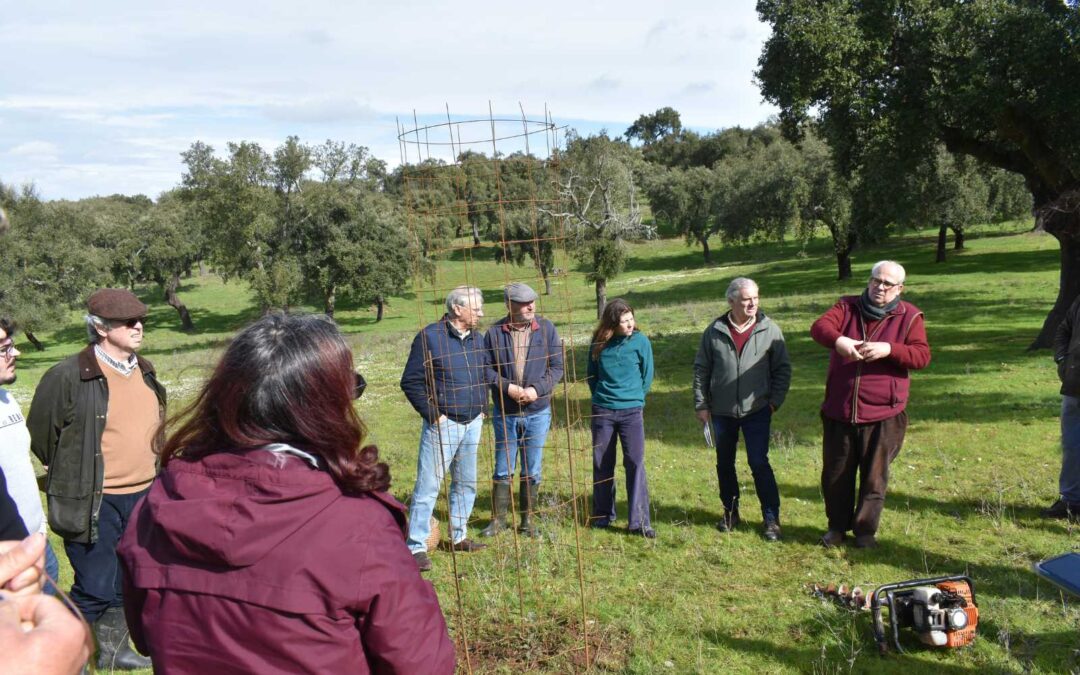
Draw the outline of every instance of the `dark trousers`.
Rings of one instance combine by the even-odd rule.
[[[617,442],[621,440],[628,498],[628,529],[635,530],[651,527],[649,497],[644,457],[643,407],[615,410],[593,405],[591,424],[593,447],[593,494],[592,525],[604,527],[616,518],[615,505],[616,491],[614,477]]]
[[[97,540],[90,544],[65,541],[65,550],[74,573],[74,581],[70,594],[72,600],[88,622],[96,621],[109,607],[123,607],[122,572],[116,550],[132,512],[138,501],[148,492],[148,488],[133,494],[104,494],[99,511]]]
[[[751,470],[764,520],[779,519],[780,498],[776,479],[768,458],[772,410],[767,406],[743,418],[713,415],[712,419],[716,449],[716,466],[722,504],[725,510],[737,509],[740,492],[736,468],[736,451],[740,428],[743,434],[748,463]]]
[[[869,424],[852,424],[834,420],[823,416],[823,452],[822,487],[829,529],[840,532],[852,531],[856,536],[873,535],[877,532],[886,493],[890,464],[901,451],[907,424],[906,411],[897,416]],[[856,473],[859,477],[857,501],[855,491]]]

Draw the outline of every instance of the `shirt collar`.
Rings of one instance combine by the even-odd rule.
[[[317,456],[285,443],[272,443],[261,448],[276,454],[284,454],[296,456],[306,461],[316,469],[320,469],[319,460]]]
[[[522,330],[516,327],[521,324],[515,324],[508,318],[506,322],[502,324],[502,330],[508,333],[514,330]],[[534,318],[529,325],[529,328],[533,331],[539,330],[540,326],[537,320]]]
[[[125,361],[120,361],[115,359],[110,356],[101,348],[99,344],[94,344],[94,351],[97,358],[102,362],[117,372],[125,376],[130,376],[137,367],[138,363],[134,353]]]

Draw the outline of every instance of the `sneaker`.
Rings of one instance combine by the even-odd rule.
[[[655,539],[657,535],[654,529],[650,527],[645,527],[641,528],[637,528],[628,530],[628,534],[641,536],[648,539]]]
[[[450,546],[453,551],[467,553],[476,552],[487,548],[487,545],[479,542],[476,542],[470,539],[465,539],[460,542],[454,543]]]
[[[1075,519],[1080,518],[1080,503],[1074,502],[1070,502],[1060,499],[1051,506],[1041,512],[1041,516],[1045,518]]]
[[[874,534],[868,534],[866,535],[859,535],[855,537],[854,544],[855,548],[861,548],[866,549],[873,548],[877,548],[879,545]]]
[[[777,519],[773,518],[770,518],[764,521],[763,535],[766,540],[770,542],[776,542],[781,540],[781,528]]]
[[[414,559],[418,567],[419,571],[424,572],[432,570],[432,563],[426,552],[422,551],[413,552]]]
[[[846,536],[844,532],[833,530],[829,530],[821,537],[820,541],[821,545],[827,548],[838,546],[844,541]]]

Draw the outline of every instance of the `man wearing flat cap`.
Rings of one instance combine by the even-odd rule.
[[[491,524],[480,534],[491,537],[506,528],[511,496],[511,483],[519,453],[522,458],[518,494],[520,521],[519,533],[535,537],[536,525],[534,516],[542,470],[543,449],[551,423],[551,395],[564,374],[562,344],[554,326],[549,320],[536,315],[537,293],[525,283],[511,283],[503,292],[509,314],[487,330],[488,360],[488,379],[491,383],[494,402],[493,426],[496,444],[494,465]]]
[[[47,469],[46,486],[49,526],[65,540],[65,549],[75,576],[70,596],[93,628],[99,644],[98,667],[114,669],[149,668],[151,661],[131,649],[123,610],[122,579],[116,548],[135,505],[147,491],[156,474],[156,458],[153,447],[165,411],[166,391],[157,379],[152,364],[135,354],[142,344],[147,306],[125,289],[101,289],[89,296],[85,320],[89,341],[88,347],[52,367],[43,376],[33,398],[28,420],[32,451]]]

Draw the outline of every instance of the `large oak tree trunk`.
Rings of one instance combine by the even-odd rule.
[[[1059,292],[1053,307],[1047,316],[1040,332],[1028,349],[1030,351],[1052,347],[1054,336],[1059,324],[1076,297],[1080,296],[1080,189],[1063,196],[1053,202],[1041,205],[1036,211],[1036,225],[1057,239],[1060,246],[1060,275]]]
[[[963,228],[953,228],[954,236],[954,250],[963,250],[965,242],[965,234]]]
[[[935,263],[941,263],[946,262],[946,253],[948,229],[948,225],[940,224],[937,240]]]
[[[600,319],[602,315],[607,302],[606,283],[606,279],[602,278],[598,278],[595,282],[595,287],[597,310],[597,319]]]
[[[376,304],[377,311],[376,320],[377,323],[383,320],[384,315],[385,303],[385,298],[381,295],[377,295],[375,300]]]
[[[187,332],[193,332],[195,327],[188,310],[185,305],[178,297],[177,291],[180,281],[180,274],[175,271],[168,281],[165,286],[165,292],[166,302],[178,312],[182,325],[182,331]]]
[[[537,266],[544,283],[544,295],[551,295],[551,281],[548,266],[542,262],[538,262]]]
[[[329,318],[333,319],[336,308],[336,285],[332,285],[324,291],[324,312]]]
[[[837,251],[836,252],[838,275],[837,279],[843,281],[852,278],[852,271],[850,254],[851,252],[849,248],[845,248]]]
[[[34,347],[36,351],[44,351],[45,349],[44,345],[40,342],[32,332],[28,330],[24,330],[23,333],[27,339]]]
[[[703,255],[705,264],[711,264],[711,254],[710,249],[708,243],[708,238],[709,237],[705,236],[698,239],[702,245],[703,249]]]

